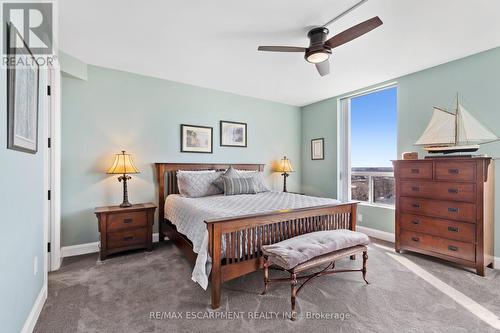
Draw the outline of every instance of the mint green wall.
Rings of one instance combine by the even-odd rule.
[[[456,93],[459,92],[464,98],[465,106],[482,122],[487,125],[496,133],[500,135],[500,108],[498,100],[500,89],[500,47],[491,50],[441,65],[396,79],[398,90],[398,153],[418,150],[413,144],[422,133],[430,119],[433,105],[450,106]],[[310,161],[310,150],[308,143],[311,137],[319,137],[325,134],[324,128],[330,127],[329,138],[325,145],[336,146],[336,124],[337,102],[340,96],[307,106],[302,108],[303,132],[302,152],[303,166],[303,187],[309,194],[325,193],[332,197],[336,197],[336,178],[332,186],[330,182],[331,175],[336,175],[336,159],[324,161]],[[394,232],[394,210],[362,206],[359,211],[364,216],[361,225],[389,232]],[[479,152],[495,157],[500,156],[500,143],[494,143],[483,146]],[[496,232],[495,254],[500,257],[500,216],[496,214]],[[328,178],[330,190],[326,192],[321,182],[324,177]],[[495,191],[500,194],[500,177],[496,176]],[[496,195],[495,200],[496,208],[500,203],[500,195]],[[496,170],[497,176],[500,169],[497,162]],[[321,124],[317,129],[313,124]],[[317,162],[322,166],[313,165]],[[424,155],[420,149],[420,156]]]
[[[302,190],[306,193],[317,196],[337,198],[337,112],[336,114],[337,103],[337,99],[329,99],[302,108],[302,175]],[[317,138],[324,138],[324,160],[311,160],[311,140]]]
[[[0,124],[0,160],[2,164],[2,179],[0,189],[0,209],[2,216],[0,223],[0,296],[0,332],[20,332],[44,283],[44,225],[43,217],[44,211],[45,195],[43,179],[44,175],[43,144],[43,120],[45,116],[44,103],[40,103],[39,112],[39,151],[35,155],[7,149],[6,81],[6,71],[3,67],[0,71],[0,103],[1,107]],[[33,276],[34,257],[38,257],[38,274]],[[45,85],[43,72],[41,72],[40,87]],[[39,98],[44,98],[42,93]]]
[[[88,82],[64,75],[62,81],[62,245],[66,246],[98,241],[98,236],[96,219],[93,213],[94,207],[121,203],[122,187],[116,177],[105,174],[116,153],[123,149],[132,153],[140,174],[134,175],[129,184],[130,202],[157,202],[153,162],[190,162],[265,163],[269,181],[275,189],[281,189],[282,179],[279,174],[271,172],[270,165],[285,154],[290,158],[296,171],[288,179],[290,190],[300,190],[301,176],[301,115],[300,108],[257,99],[94,66],[88,66]],[[180,153],[180,123],[214,127],[214,154]],[[230,120],[248,123],[248,148],[219,147],[219,120]]]

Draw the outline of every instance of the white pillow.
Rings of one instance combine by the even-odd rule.
[[[202,197],[224,193],[212,183],[219,177],[221,173],[213,171],[215,172],[177,172],[177,181],[179,192],[182,196],[187,197],[193,198]]]

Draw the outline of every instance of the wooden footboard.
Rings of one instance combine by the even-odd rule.
[[[269,213],[235,217],[222,219],[210,220],[206,221],[209,234],[209,250],[212,260],[211,280],[212,308],[216,309],[220,306],[221,288],[221,283],[260,269],[263,265],[261,246],[276,243],[295,236],[316,231],[340,229],[349,229],[354,231],[356,227],[356,215],[357,203],[344,203],[337,205],[331,205],[280,211]]]

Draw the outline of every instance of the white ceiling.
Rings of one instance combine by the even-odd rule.
[[[300,106],[361,88],[495,47],[500,46],[500,0],[371,0],[330,27],[330,34],[339,32],[355,24],[377,15],[383,20],[384,25],[365,35],[334,50],[332,57],[331,74],[323,78],[318,75],[313,65],[306,63],[301,53],[271,53],[257,52],[257,45],[308,45],[307,32],[311,26],[321,25],[353,4],[357,0],[256,0],[252,1],[218,0],[197,0],[183,1],[161,0],[138,1],[126,0],[61,0],[59,4],[59,37],[62,50],[88,63],[166,79]]]

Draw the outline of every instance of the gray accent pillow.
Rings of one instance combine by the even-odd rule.
[[[177,172],[177,181],[180,194],[185,197],[195,198],[209,196],[213,195],[222,194],[222,191],[212,184],[219,177],[221,173],[217,172],[208,172]]]
[[[219,178],[214,181],[214,185],[222,191],[224,191],[223,177],[236,178],[253,178],[256,188],[257,193],[264,192],[270,192],[265,183],[263,172],[251,170],[242,170],[234,169],[231,165]]]
[[[254,180],[250,177],[246,178],[242,177],[238,178],[230,177],[222,177],[223,179],[224,191],[224,195],[228,195],[251,194],[257,194],[256,186]]]
[[[314,232],[301,235],[273,244],[262,246],[262,250],[265,255],[271,257],[274,262],[286,269],[292,269],[298,265],[318,256],[343,249],[359,245],[367,245],[370,243],[368,236],[362,233],[345,229],[330,230]]]
[[[226,171],[221,174],[220,175],[213,183],[220,191],[224,191],[224,188],[223,177],[237,178],[241,176],[239,174],[231,165]]]

